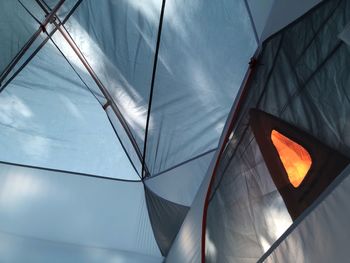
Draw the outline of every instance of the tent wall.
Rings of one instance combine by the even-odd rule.
[[[151,175],[160,173],[189,160],[217,147],[218,140],[228,113],[246,70],[249,60],[257,45],[245,5],[243,0],[236,4],[228,1],[211,2],[191,1],[191,4],[181,0],[166,2],[154,90],[147,143],[146,163]],[[94,1],[84,1],[67,24],[68,30],[94,69],[96,73],[112,95],[135,138],[139,149],[143,150],[145,129],[148,107],[154,56],[161,4],[160,0],[146,2],[122,1],[117,4],[113,1],[104,1],[100,4]]]
[[[121,112],[129,127],[138,147],[142,152],[148,105],[149,94],[153,65],[160,12],[161,0],[143,1],[114,1],[110,0],[104,1],[87,0],[82,2],[66,25],[68,31],[103,84],[108,90]],[[130,156],[135,155],[129,151]]]
[[[206,195],[206,189],[208,188],[210,180],[210,175],[214,165],[213,161],[202,183],[195,198],[189,211],[174,241],[166,258],[166,262],[171,263],[176,263],[180,262],[187,263],[196,263],[201,261],[201,236],[202,228],[203,206]]]
[[[286,207],[269,174],[249,124],[249,109],[256,108],[269,113],[306,132],[333,149],[346,156],[350,156],[348,135],[350,127],[347,114],[350,108],[348,87],[349,81],[347,69],[350,64],[349,47],[337,37],[350,21],[350,2],[346,0],[323,2],[301,18],[275,35],[263,44],[256,71],[252,79],[230,142],[220,162],[220,167],[210,192],[206,230],[206,262],[254,262],[261,257],[292,222]]]
[[[0,63],[0,74],[4,71],[6,67],[17,54],[20,50],[31,37],[38,28],[36,21],[28,14],[18,1],[1,1],[0,6],[0,30],[1,34],[0,53],[1,58]],[[27,1],[22,1],[25,3],[29,2]],[[29,6],[33,6],[32,4]]]
[[[192,160],[170,170],[146,179],[144,182],[149,189],[156,193],[161,197],[172,202],[186,206],[191,206],[192,203],[205,176],[216,150],[212,150],[196,159]]]
[[[127,251],[131,253],[142,254],[155,257],[161,262],[162,258],[154,238],[147,210],[143,185],[139,182],[126,182],[87,177],[86,176],[11,165],[2,163],[0,167],[0,231],[9,234],[55,242],[71,244],[75,246]],[[0,252],[0,257],[7,255]]]
[[[166,262],[173,262],[196,263],[201,261],[201,253],[202,245],[201,247],[202,228],[203,212],[207,191],[215,165],[215,163],[219,155],[219,151],[215,151],[210,163],[209,167],[196,195],[177,236],[171,247],[169,252],[166,258]],[[220,139],[218,150],[226,144],[226,134],[227,134],[237,106],[237,102],[236,100],[231,109],[229,116]],[[240,95],[242,91],[240,91]]]
[[[350,167],[347,167],[343,172],[312,207],[296,222],[292,226],[283,237],[275,244],[274,249],[263,258],[263,262],[321,262],[345,262],[349,259],[348,242],[350,235],[350,231],[348,227],[348,223],[350,211],[348,203],[350,190]]]
[[[48,42],[33,59],[7,87],[0,95],[0,122],[1,126],[0,133],[0,142],[6,150],[0,153],[0,160],[31,165],[119,178],[135,180],[139,179],[132,167],[112,128],[102,107],[52,43]],[[87,72],[80,70],[81,75],[88,76]],[[54,40],[62,41],[60,37]]]
[[[95,247],[56,242],[34,238],[31,238],[0,232],[0,258],[1,262],[22,263],[42,263],[46,262],[55,263],[97,263],[106,262],[110,263],[114,262],[133,263],[159,263],[163,261],[160,258],[136,253],[112,249],[107,249]]]
[[[166,1],[156,78],[155,83],[147,142],[146,163],[152,175],[156,174],[202,154],[217,147],[219,139],[233,101],[244,77],[249,61],[257,46],[252,27],[244,1],[229,1],[225,0],[215,1],[208,0],[204,1],[198,0],[188,1],[180,0]]]

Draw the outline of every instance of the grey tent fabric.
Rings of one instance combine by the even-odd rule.
[[[241,147],[237,147],[237,144],[232,142],[227,146],[225,156],[221,159],[218,182],[213,188],[212,192],[214,196],[210,200],[210,204],[208,210],[206,236],[206,262],[256,262],[283,233],[291,224],[292,220],[280,194],[277,189],[267,169],[260,151],[252,133],[249,129],[246,133],[244,138],[240,140]]]
[[[253,54],[257,46],[249,16],[243,1],[229,1],[225,0],[215,1],[204,1],[196,0],[190,1],[177,0],[166,2],[163,27],[159,53],[159,58],[155,83],[147,142],[146,162],[152,176],[217,147],[219,139],[230,109],[246,72],[250,58]]]
[[[205,176],[202,181],[197,193],[182,225],[179,232],[176,237],[166,258],[166,262],[176,263],[181,262],[185,263],[188,262],[195,263],[201,261],[201,252],[202,246],[201,242],[202,234],[202,228],[203,210],[207,192],[216,161],[219,155],[219,151],[215,151],[214,155],[211,161]],[[237,106],[237,99],[231,108],[229,116],[222,133],[219,144],[219,149],[225,145],[225,138],[227,134]],[[242,91],[240,91],[239,96],[240,96]]]
[[[350,235],[348,224],[350,213],[348,204],[350,184],[349,176],[350,172],[349,166],[342,173],[329,187],[325,192],[305,214],[301,219],[294,223],[280,241],[275,243],[274,250],[270,251],[266,255],[261,262],[318,262],[322,263],[329,262],[345,262],[349,259],[348,242]],[[303,234],[307,231],[308,235]]]
[[[161,4],[160,0],[146,2],[142,1],[100,1],[88,0],[82,2],[72,17],[67,23],[66,27],[98,76],[113,97],[137,142],[138,147],[142,152],[147,113],[149,92],[151,80],[154,56]]]
[[[279,1],[274,0],[274,4],[272,5],[267,19],[264,25],[264,27],[260,37],[261,42],[265,40],[270,36],[278,31],[283,28],[290,23],[294,21],[304,14],[313,7],[322,1],[322,0],[293,1],[287,0],[277,0]],[[259,13],[258,16],[262,16]]]
[[[203,206],[206,194],[206,191],[209,185],[210,180],[210,176],[214,165],[212,162],[204,179],[200,187],[189,211],[174,241],[166,258],[166,262],[171,263],[176,263],[180,262],[187,263],[196,263],[201,261],[201,237],[203,209]]]
[[[350,24],[349,0],[336,0],[324,2],[280,32],[274,33],[306,12],[320,1],[264,0],[217,1],[151,0],[16,0],[0,2],[0,143],[3,149],[0,154],[0,262],[70,262],[194,262],[255,262],[267,251],[268,260],[288,257],[284,252],[293,238],[303,236],[299,232],[312,224],[323,235],[329,234],[324,228],[328,218],[315,223],[316,216],[330,217],[331,211],[340,212],[341,202],[325,200],[322,212],[316,208],[302,226],[294,223],[264,161],[265,155],[250,129],[248,111],[253,107],[274,115],[317,138],[336,151],[349,156],[349,125],[347,113],[350,107],[348,85],[349,47],[338,36]],[[234,100],[241,111],[232,135],[226,146],[226,134],[235,113]],[[249,83],[249,90],[239,90],[248,67],[256,70]],[[223,148],[218,177],[211,181],[217,159]],[[304,245],[301,249],[313,254],[322,242],[312,246]],[[282,234],[291,224],[294,231],[288,237]],[[251,59],[257,47],[260,52],[259,60]],[[335,245],[346,238],[333,238]],[[337,200],[343,200],[348,196],[343,192]],[[245,101],[235,100],[244,93]],[[327,256],[336,254],[332,247]],[[287,240],[275,242],[281,236]],[[203,251],[207,258],[200,258]],[[202,240],[203,228],[206,235]]]
[[[131,179],[138,180],[139,178],[133,170],[101,106],[77,76],[63,57],[50,42],[42,49],[28,65],[7,87],[0,95],[0,121],[1,125],[0,134],[0,143],[8,150],[0,152],[0,159],[4,161],[64,170],[89,173],[117,178]],[[101,139],[100,133],[105,134]]]
[[[212,188],[208,210],[206,232],[206,261],[211,262],[254,262],[261,257],[292,222],[283,201],[272,181],[249,125],[249,108],[257,108],[278,117],[316,137],[325,144],[349,157],[349,129],[348,114],[350,106],[348,86],[349,82],[347,70],[350,64],[349,47],[339,39],[338,35],[350,21],[350,1],[325,1],[281,31],[271,37],[264,43],[258,61],[256,71],[252,79],[230,142],[220,162],[220,169]]]
[[[176,236],[187,213],[189,209],[189,207],[174,203],[160,197],[146,187],[145,188],[146,200],[151,223],[154,232],[155,238],[161,251],[163,256],[167,255],[171,245]]]
[[[215,154],[216,150],[213,150],[197,158],[162,173],[148,178],[144,181],[146,186],[151,190],[161,197],[167,200],[186,206],[191,206],[193,201],[204,178],[208,169],[212,159]]]
[[[166,3],[164,21],[158,61],[159,66],[156,75],[149,129],[149,135],[147,141],[146,164],[151,175],[155,175],[216,147],[229,110],[245,73],[249,60],[257,46],[249,17],[245,6],[243,2],[236,4],[226,1],[204,3],[197,1],[189,3],[180,1]],[[67,24],[68,30],[102,81],[109,90],[127,122],[142,153],[143,147],[154,55],[160,13],[161,1],[140,2],[134,1],[121,1],[117,6],[110,0],[98,4],[94,1],[84,1]],[[219,76],[212,73],[219,67],[227,69]],[[224,17],[219,14],[226,10],[230,10],[230,16]],[[226,60],[226,53],[230,53],[234,60]],[[186,146],[191,140],[193,147]],[[183,60],[182,65],[178,65],[179,59]],[[216,129],[207,129],[214,126]],[[102,15],[106,13],[110,16]]]
[[[79,262],[88,263],[114,262],[141,263],[159,263],[163,261],[156,257],[140,254],[112,249],[107,249],[95,247],[86,247],[82,246],[49,241],[26,237],[0,232],[0,258],[2,262],[21,263],[36,263],[40,262],[61,263],[75,263]]]
[[[146,255],[157,258],[160,263],[162,258],[154,238],[148,215],[142,182],[127,182],[103,179],[76,174],[20,166],[0,163],[0,189],[1,193],[0,206],[0,232],[24,237],[61,243],[65,246],[74,250],[76,246],[81,247],[80,252],[88,258],[94,258],[94,254],[89,254],[89,247],[96,248],[124,251],[130,252],[131,258],[133,253]],[[6,253],[0,253],[0,261],[5,263]],[[45,246],[38,248],[37,253],[45,250]],[[31,254],[31,250],[25,250],[27,252]],[[8,252],[11,254],[11,245]],[[127,260],[126,256],[121,257]]]
[[[30,38],[38,28],[36,21],[23,9],[18,1],[1,1],[0,6],[1,13],[0,20],[0,31],[2,36],[2,40],[0,44],[0,53],[1,57],[0,64],[0,73],[2,73],[6,67],[17,54],[19,51]]]

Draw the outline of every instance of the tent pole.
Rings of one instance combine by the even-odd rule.
[[[13,74],[6,82],[4,85],[0,86],[0,94],[23,69],[35,56],[47,42],[50,38],[57,30],[57,28],[55,28],[48,34],[50,35],[43,40],[43,41],[35,50],[24,62]],[[60,25],[64,25],[65,23],[73,13],[80,4],[82,1],[83,0],[78,0],[64,19],[60,24]]]
[[[135,150],[140,162],[143,160],[142,155],[135,138],[132,133],[130,129],[128,124],[122,114],[120,110],[114,101],[108,90],[100,80],[91,66],[73,39],[65,28],[66,27],[61,27],[60,23],[53,21],[53,23],[72,49],[88,72],[104,96],[107,100],[104,110],[107,106],[110,106],[116,115],[124,129]],[[38,5],[43,9],[46,14],[49,11],[41,4]],[[39,2],[39,0],[36,1]]]
[[[46,17],[42,24],[34,34],[26,43],[23,47],[15,57],[5,69],[1,75],[0,80],[0,85],[7,76],[16,65],[26,52],[31,46],[41,33],[45,31],[45,28],[49,22],[51,22],[59,8],[64,4],[65,0],[60,0],[58,3]],[[1,88],[0,93],[2,90]]]

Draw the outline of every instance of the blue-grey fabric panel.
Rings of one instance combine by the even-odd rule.
[[[249,7],[254,25],[256,29],[256,32],[259,38],[259,40],[261,36],[268,20],[269,20],[270,12],[276,1],[274,0],[246,0]],[[308,2],[305,0],[303,1],[299,1],[302,2]],[[291,1],[292,0],[287,0],[287,1]]]
[[[303,217],[303,220],[290,229],[291,230],[285,238],[272,252],[263,262],[318,262],[322,263],[331,262],[347,262],[349,258],[349,254],[348,243],[350,235],[350,230],[348,226],[350,214],[350,207],[348,203],[350,196],[350,180],[349,178],[350,170],[348,166],[331,186],[327,190],[327,195],[323,196],[318,202],[316,206],[312,207],[312,210]]]
[[[120,140],[120,141],[124,148],[126,153],[128,156],[130,161],[133,165],[135,167],[135,171],[141,178],[142,172],[141,174],[142,167],[142,163],[133,146],[130,141],[124,128],[121,124],[115,113],[109,105],[106,109],[106,113],[118,136]]]
[[[155,176],[147,178],[144,182],[152,191],[161,197],[167,200],[186,206],[191,206],[194,199],[204,178],[206,174],[212,159],[216,151],[214,150],[189,162],[183,164],[170,170]]]
[[[0,231],[12,234],[55,242],[67,243],[76,246],[84,246],[119,250],[161,258],[160,252],[155,241],[147,210],[143,185],[141,182],[126,182],[97,178],[88,177],[74,174],[23,167],[0,163]],[[4,255],[0,252],[0,258]],[[2,250],[5,246],[0,246]]]
[[[113,249],[108,249],[91,246],[82,246],[73,244],[56,242],[27,237],[0,232],[0,261],[8,263],[72,263],[99,263],[103,262],[114,263],[159,263],[164,262],[162,258],[131,252],[124,251]]]
[[[246,72],[250,58],[253,54],[257,46],[249,16],[244,1],[231,1],[227,0],[213,1],[195,1],[173,0],[166,3],[163,26],[154,91],[147,144],[146,162],[151,174],[156,174],[216,147],[229,111]]]
[[[75,41],[106,88],[107,88],[128,124],[142,152],[145,129],[152,72],[160,12],[161,0],[139,1],[132,1],[124,0],[120,1],[110,0],[103,1],[87,0],[82,2],[66,26]]]
[[[148,211],[154,234],[156,240],[161,252],[163,256],[167,255],[171,246],[174,241],[177,234],[180,228],[189,209],[189,207],[178,204],[167,200],[159,196],[146,187],[145,188],[145,192]]]
[[[277,0],[279,1],[274,0],[274,4],[273,4],[267,19],[264,24],[263,30],[261,34],[261,41],[263,41],[270,36],[283,28],[304,14],[313,7],[323,0]],[[256,2],[261,2],[257,0],[250,0],[251,2],[255,1]],[[259,13],[258,16],[262,16]]]
[[[249,126],[249,108],[257,108],[278,117],[310,134],[332,148],[350,157],[350,143],[349,138],[350,130],[348,114],[350,108],[349,91],[349,75],[346,69],[350,66],[350,48],[337,37],[350,21],[350,0],[339,1],[326,1],[264,43],[257,68],[253,77],[230,143],[220,163],[221,170],[216,178],[208,210],[206,246],[206,261],[211,262],[254,262],[261,256],[291,223],[284,204],[270,179],[264,163]],[[234,197],[241,195],[240,200]]]
[[[39,27],[37,23],[27,12],[20,4],[18,1],[0,1],[0,32],[1,36],[0,47],[0,73],[2,72],[29,39]],[[27,0],[22,2],[30,8],[36,5],[31,3],[31,1]]]
[[[6,151],[0,151],[0,160],[11,162],[87,173],[111,177],[135,180],[139,179],[127,158],[107,118],[106,114],[99,103],[77,76],[66,61],[49,41],[45,46],[36,56],[6,88],[0,95],[0,122],[1,126],[0,133],[0,141]],[[88,73],[81,71],[81,75]]]
[[[75,71],[78,76],[82,81],[85,87],[92,92],[93,96],[99,101],[101,105],[105,105],[107,103],[107,99],[106,99],[97,85],[77,55],[72,48],[64,38],[61,32],[57,31],[51,38],[60,50],[62,55],[66,57],[73,71]],[[53,43],[50,41],[51,45]]]

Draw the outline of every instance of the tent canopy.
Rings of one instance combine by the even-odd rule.
[[[322,5],[319,0],[296,1],[288,0],[216,0],[143,0],[2,0],[0,4],[0,133],[0,231],[0,262],[150,262],[198,262],[202,260],[224,262],[246,258],[258,260],[293,222],[285,195],[276,186],[267,157],[249,122],[249,109],[255,108],[270,114],[322,142],[320,147],[346,160],[349,153],[346,121],[340,110],[347,111],[347,101],[339,101],[344,94],[345,73],[328,65],[347,65],[347,61],[334,50],[347,54],[347,46],[337,36],[348,22],[348,1],[342,0]],[[336,85],[339,96],[332,92],[328,97],[342,109],[331,111],[322,97],[321,82]],[[278,233],[273,236],[261,222],[270,218],[271,207],[277,207],[282,223],[272,216],[272,223]],[[295,90],[303,85],[312,85],[310,93],[319,97],[293,95]],[[231,227],[236,234],[224,235],[222,231]],[[315,171],[311,163],[304,175],[306,182],[308,170]],[[265,256],[266,260],[281,252],[277,251]],[[334,73],[334,79],[326,74],[327,69]],[[260,204],[251,203],[262,196]],[[235,242],[236,248],[228,249]],[[327,64],[329,55],[333,60]],[[262,179],[255,181],[258,174]]]

